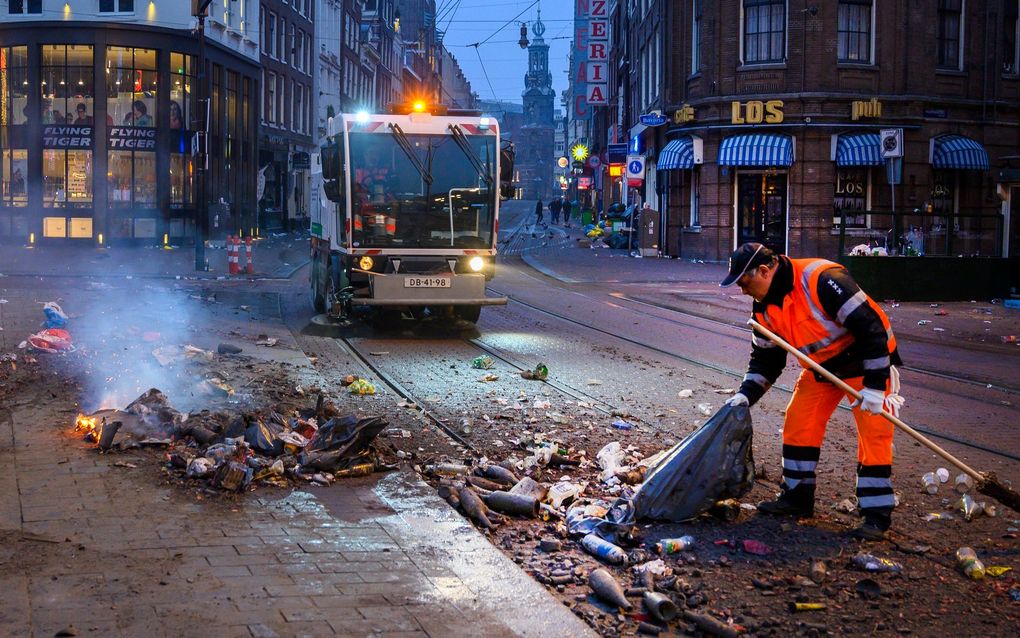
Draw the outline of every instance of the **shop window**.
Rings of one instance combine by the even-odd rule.
[[[78,207],[92,207],[92,152],[88,150],[65,150],[45,149],[43,153],[43,206],[47,208]]]
[[[43,124],[89,126],[93,125],[94,92],[93,47],[89,45],[44,45],[41,47],[42,63],[40,68],[41,106],[41,120]]]
[[[837,61],[842,62],[872,64],[871,50],[872,12],[873,0],[840,0],[838,7],[837,32]]]
[[[1011,75],[1020,74],[1020,0],[1006,0],[1004,7],[1003,24],[1003,73]]]
[[[41,14],[41,0],[9,0],[9,14]]]
[[[28,96],[27,47],[0,47],[0,70],[4,71],[0,75],[0,126],[17,125],[25,124],[28,119]]]
[[[27,149],[3,149],[0,153],[0,179],[2,179],[2,188],[0,188],[0,206],[17,207],[26,207],[28,202],[26,185],[28,172],[27,161]]]
[[[957,70],[961,69],[962,55],[963,0],[938,0],[937,21],[937,64],[939,68]]]
[[[112,13],[116,12],[125,13],[134,13],[134,0],[100,0],[99,5],[99,9],[101,13]]]
[[[197,120],[193,91],[195,67],[192,57],[181,53],[171,52],[170,101],[167,119],[169,130],[182,130],[201,129],[200,124]]]
[[[691,57],[692,55],[691,70],[692,74],[699,72],[701,67],[701,54],[700,56],[701,42],[702,8],[702,0],[694,0],[693,5],[692,30],[692,39],[691,37],[692,46]]]
[[[157,92],[156,51],[151,49],[136,49],[124,47],[107,47],[106,73],[107,77],[107,119],[109,125],[153,128],[157,119]]]
[[[869,183],[868,169],[843,167],[837,169],[833,203],[834,215],[834,225],[838,226],[844,219],[847,228],[867,228],[868,215]]]
[[[155,208],[156,203],[156,170],[155,153],[140,151],[108,151],[108,201],[111,207],[121,207]]]
[[[193,177],[194,166],[190,153],[170,153],[170,208],[181,208],[190,207],[194,204]]]
[[[743,63],[748,64],[773,63],[784,62],[785,56],[786,0],[743,0]]]

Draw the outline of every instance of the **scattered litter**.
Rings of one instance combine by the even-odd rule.
[[[938,493],[940,482],[934,472],[926,472],[921,478],[922,487],[926,493],[933,495]]]
[[[259,335],[256,340],[255,344],[261,346],[274,347],[279,342],[278,338],[272,337],[265,335]]]
[[[524,370],[520,373],[523,378],[527,379],[545,381],[548,376],[548,368],[544,363],[540,363],[532,370]]]
[[[51,329],[60,328],[65,328],[67,324],[69,317],[56,302],[50,301],[43,304],[43,309],[45,320],[43,324],[45,328]]]
[[[673,538],[663,539],[654,545],[656,551],[661,554],[669,554],[676,553],[687,550],[693,546],[695,542],[694,536],[686,535],[678,538]]]
[[[471,362],[471,367],[478,369],[491,369],[495,364],[494,360],[489,355],[484,355],[473,358]]]
[[[479,381],[484,382],[493,382],[498,380],[499,376],[493,373],[488,373],[479,378]]]
[[[974,517],[978,516],[982,513],[983,509],[980,503],[975,502],[973,498],[968,494],[964,494],[954,505],[954,509],[962,513],[966,521],[970,522]]]
[[[962,473],[955,478],[955,488],[958,493],[965,494],[969,492],[973,487],[973,480],[969,475]]]
[[[591,386],[602,385],[602,381],[597,379],[587,379],[586,384]]]
[[[630,430],[634,428],[634,424],[633,424],[628,421],[620,419],[612,422],[611,425],[614,428],[620,430]]]
[[[358,379],[354,380],[348,387],[349,394],[360,395],[374,395],[376,392],[375,386],[370,382],[364,379]]]
[[[938,468],[935,473],[940,482],[944,484],[948,482],[950,475],[948,469],[944,468]]]
[[[628,611],[632,609],[632,605],[627,599],[621,586],[611,574],[607,570],[599,568],[592,571],[589,575],[589,586],[597,597],[610,604]]]
[[[741,545],[744,552],[752,555],[765,556],[769,555],[773,552],[770,547],[764,543],[760,541],[752,539],[746,539],[741,541]]]
[[[924,520],[927,522],[941,521],[945,521],[954,520],[954,517],[948,513],[937,512],[935,513],[930,513],[924,516]]]
[[[705,416],[710,416],[712,413],[712,407],[710,403],[699,403],[696,407],[701,414]]]
[[[902,571],[902,566],[898,563],[886,558],[880,558],[870,554],[864,553],[858,553],[852,560],[853,564],[857,567],[865,571],[874,572],[898,572]]]
[[[26,344],[33,349],[39,351],[54,354],[71,352],[75,350],[70,333],[65,330],[56,328],[49,328],[28,337]]]
[[[689,389],[684,389],[678,392],[678,397],[683,399],[684,398],[690,398],[693,394],[693,390]]]
[[[975,551],[969,547],[962,547],[957,550],[956,556],[957,563],[963,573],[969,578],[973,580],[980,580],[984,578],[986,574],[986,570],[984,565],[978,558]]]
[[[985,568],[986,575],[996,578],[1000,577],[1006,573],[1012,571],[1013,567],[1001,566],[989,566]]]

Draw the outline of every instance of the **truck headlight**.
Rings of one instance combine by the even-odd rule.
[[[361,270],[368,271],[372,269],[374,265],[374,261],[371,256],[365,255],[359,258],[359,266]]]
[[[468,262],[468,266],[472,271],[477,272],[481,271],[484,267],[485,263],[481,257],[476,256],[471,258]]]

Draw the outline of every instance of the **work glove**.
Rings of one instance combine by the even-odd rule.
[[[738,392],[725,401],[725,405],[733,407],[745,406],[749,406],[749,399],[742,393]]]
[[[878,415],[882,414],[886,398],[884,391],[865,387],[861,391],[861,397],[859,404],[861,409],[872,414]]]

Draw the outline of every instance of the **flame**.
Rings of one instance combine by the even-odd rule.
[[[80,413],[76,418],[74,428],[75,432],[81,433],[86,440],[97,440],[99,435],[97,419],[94,417],[90,417]]]

